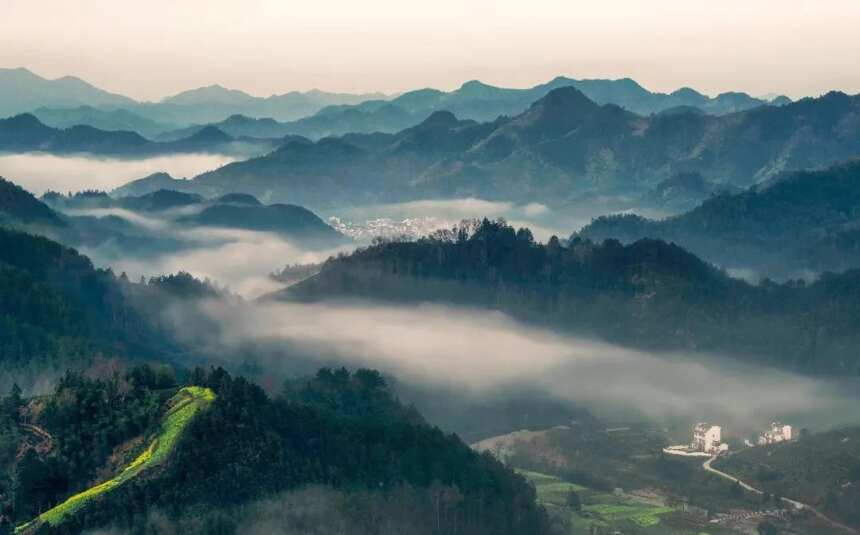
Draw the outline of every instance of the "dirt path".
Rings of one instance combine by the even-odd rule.
[[[784,497],[781,497],[782,501],[791,505],[797,509],[804,509],[811,512],[822,520],[836,528],[854,534],[860,534],[857,530],[831,519],[810,505]],[[718,456],[711,457],[702,464],[703,469],[711,473],[713,473],[721,477],[737,483],[746,490],[763,496],[764,492],[731,475],[712,467],[711,464]]]

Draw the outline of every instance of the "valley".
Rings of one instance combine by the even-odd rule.
[[[592,2],[473,0],[469,2],[154,0],[148,2],[5,0],[0,19],[0,535],[851,535],[860,533],[860,241],[860,3],[850,0],[824,2],[635,0]]]

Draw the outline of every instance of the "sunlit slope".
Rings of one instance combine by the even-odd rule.
[[[184,430],[197,414],[211,405],[215,398],[214,392],[207,388],[191,386],[182,389],[168,401],[168,409],[163,418],[158,432],[144,452],[135,459],[116,477],[73,496],[55,507],[43,513],[33,520],[17,528],[15,533],[26,533],[31,528],[46,522],[52,526],[58,526],[68,517],[83,509],[92,500],[115,489],[149,469],[162,464],[174,450]]]

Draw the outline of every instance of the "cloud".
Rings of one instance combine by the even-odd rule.
[[[112,267],[116,273],[125,272],[132,279],[186,271],[201,279],[209,279],[244,297],[253,298],[274,291],[284,286],[269,278],[268,274],[289,264],[319,263],[340,252],[348,250],[350,246],[320,250],[310,250],[273,233],[221,228],[197,228],[184,230],[166,226],[162,235],[177,239],[185,243],[187,247],[180,251],[149,257],[133,257],[116,248],[114,244],[108,243],[96,248],[85,248],[81,250],[101,267]],[[158,224],[145,217],[147,227],[152,228]]]
[[[179,154],[140,159],[117,159],[80,156],[61,156],[39,153],[0,155],[0,175],[16,183],[36,195],[40,195],[49,190],[64,192],[88,189],[111,190],[132,180],[144,177],[156,172],[166,172],[177,178],[195,176],[205,171],[217,168],[233,161],[230,156],[211,154]]]
[[[328,362],[334,359],[352,366],[368,366],[384,370],[405,381],[474,396],[491,398],[509,389],[541,391],[560,399],[601,411],[637,412],[653,418],[682,417],[698,420],[723,420],[754,428],[778,418],[815,427],[857,421],[855,396],[839,383],[748,365],[731,359],[685,354],[656,354],[632,350],[581,337],[566,336],[516,322],[500,312],[426,305],[407,307],[352,303],[300,304],[270,302],[246,303],[237,307],[211,301],[202,306],[202,313],[222,326],[219,344],[232,350],[249,343],[258,348],[278,348],[265,363],[274,372],[292,365],[283,355],[292,351]]]

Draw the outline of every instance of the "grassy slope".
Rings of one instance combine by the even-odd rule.
[[[124,468],[122,472],[114,478],[72,496],[62,503],[40,515],[32,521],[17,528],[15,533],[22,533],[36,524],[47,523],[53,526],[60,524],[64,519],[85,507],[91,500],[116,488],[148,469],[163,463],[174,449],[183,431],[199,411],[208,407],[215,398],[215,394],[210,389],[192,386],[181,389],[168,403],[168,409],[163,419],[159,430],[145,451]]]

